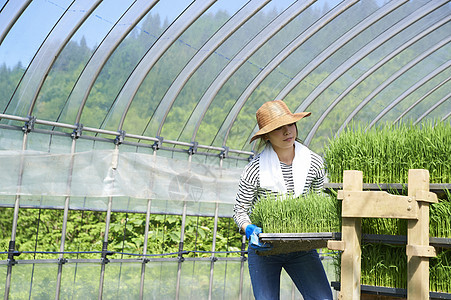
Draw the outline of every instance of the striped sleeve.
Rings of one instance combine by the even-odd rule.
[[[304,193],[310,192],[314,192],[319,193],[324,189],[324,183],[326,175],[323,159],[317,153],[311,152],[312,156],[311,157],[311,163],[305,187],[304,188]]]
[[[259,165],[259,156],[256,156],[245,168],[240,178],[236,200],[234,207],[234,213],[233,217],[235,222],[241,231],[242,225],[246,223],[251,223],[249,216],[249,213],[253,205],[257,198],[257,192],[259,184],[259,173],[258,169]]]

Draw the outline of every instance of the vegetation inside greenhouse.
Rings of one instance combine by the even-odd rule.
[[[408,123],[404,123],[367,128],[362,124],[352,124],[347,128],[336,138],[330,141],[324,152],[324,157],[330,182],[343,182],[343,170],[359,170],[363,172],[363,183],[407,183],[408,169],[428,169],[431,183],[451,183],[451,124],[443,122],[430,122],[418,126]]]
[[[60,248],[63,217],[63,210],[27,209],[21,209],[19,213],[19,225],[17,229],[16,242],[17,251],[22,252],[16,259],[56,259],[58,255],[50,252],[58,252]],[[67,251],[66,258],[99,259],[105,232],[105,226],[106,212],[86,211],[74,211],[69,211],[65,251]],[[108,238],[108,251],[118,252],[109,258],[137,258],[128,254],[143,254],[145,214],[131,213],[116,213],[112,212]],[[178,255],[181,230],[182,217],[178,215],[151,215],[147,253],[160,254],[171,253],[173,254],[160,257],[174,257]],[[187,253],[187,257],[200,257],[211,256],[211,253],[204,253],[212,250],[213,230],[214,217],[187,216],[185,225],[184,250],[193,252]],[[216,252],[226,252],[241,251],[241,236],[238,232],[235,224],[231,218],[219,218],[216,239]],[[0,212],[0,249],[7,249],[10,238],[13,214],[13,208],[2,208]],[[230,255],[240,256],[240,254],[216,253],[218,257]],[[0,259],[7,259],[7,254],[0,254]]]
[[[361,284],[375,286],[407,289],[407,264],[406,249],[405,245],[401,245],[366,243],[362,243],[361,280]],[[451,276],[451,249],[441,248],[437,253],[437,257],[430,258],[429,277],[429,285],[430,291],[436,292],[447,293],[451,293],[451,283],[449,279]],[[337,274],[341,272],[341,259],[334,259]]]

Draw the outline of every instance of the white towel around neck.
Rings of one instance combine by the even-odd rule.
[[[279,159],[271,144],[269,142],[260,155],[259,163],[260,187],[282,194],[287,194],[287,188],[283,177]],[[311,158],[311,151],[305,146],[298,142],[295,142],[295,155],[292,164],[292,170],[294,185],[294,192],[296,197],[302,194],[310,166]]]

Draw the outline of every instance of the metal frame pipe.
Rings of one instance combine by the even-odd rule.
[[[183,256],[184,236],[185,233],[186,217],[187,202],[185,200],[184,203],[182,217],[181,232],[179,245],[178,260],[177,278],[176,287],[176,297],[174,297],[178,300],[180,296],[180,292],[181,272],[182,264],[185,258]]]
[[[66,196],[65,198],[64,213],[62,229],[61,235],[60,252],[64,252],[67,227],[68,218],[69,210],[70,196]],[[67,195],[70,195],[71,186],[72,182],[72,176],[75,157],[74,154],[75,154],[76,138],[73,138],[72,142],[71,151],[71,158],[68,172],[67,187]],[[58,267],[56,287],[55,299],[59,299],[60,297],[61,282],[62,276],[62,269],[65,262],[64,255],[65,254],[61,253],[58,260]]]
[[[15,199],[13,221],[11,233],[11,239],[9,244],[8,253],[8,258],[7,263],[8,265],[7,270],[7,274],[5,284],[4,298],[5,300],[9,299],[9,295],[11,282],[12,270],[13,265],[16,263],[14,259],[15,250],[15,246],[17,227],[19,215],[20,203],[20,191],[22,183],[23,178],[24,164],[24,156],[21,157],[17,187],[17,193]],[[24,132],[22,144],[22,150],[26,150],[29,130],[29,128],[33,127],[33,123],[31,123],[28,128],[27,124],[23,128]]]
[[[156,137],[151,137],[133,134],[125,133],[123,137],[128,138],[163,143],[174,145],[183,146],[188,148],[193,146],[193,142],[183,142],[172,140],[160,139]],[[207,145],[197,144],[197,147],[203,149],[221,152],[226,150],[230,153],[233,153],[247,155],[254,155],[254,153],[250,151],[245,151],[237,149],[226,149],[223,147],[218,147]],[[37,124],[49,126],[54,127],[65,128],[75,130],[80,126],[57,122],[49,121],[36,118],[34,122]],[[105,130],[99,128],[83,127],[83,131],[113,136],[117,136],[121,134],[121,133],[117,131]],[[6,119],[15,121],[28,122],[33,117],[22,117],[6,114],[0,113],[0,119]],[[71,135],[55,131],[48,131],[48,134],[64,134],[69,136]],[[98,137],[86,136],[80,136],[80,138],[88,138],[97,140],[101,138]],[[38,133],[39,129],[32,129],[33,132],[37,131]],[[124,145],[126,142],[124,140]],[[17,127],[18,130],[20,127]],[[144,145],[148,146],[147,144]]]
[[[144,286],[145,274],[146,264],[149,260],[144,256],[147,254],[148,238],[149,232],[150,216],[151,204],[152,200],[150,198],[147,203],[146,219],[145,228],[144,240],[143,247],[143,257],[141,269],[141,273],[140,292],[140,299],[143,299],[144,291]]]
[[[210,258],[211,259],[210,268],[210,277],[209,288],[208,299],[211,300],[212,298],[213,283],[214,271],[214,263],[215,263],[217,259],[215,256],[216,242],[218,223],[218,219],[219,203],[216,203],[215,211],[214,224],[213,236],[212,247],[212,254]]]
[[[104,277],[105,273],[105,267],[106,265],[109,261],[107,257],[108,237],[109,230],[111,217],[111,210],[113,197],[109,197],[108,208],[106,218],[105,230],[103,243],[102,248],[101,269],[99,283],[99,288],[98,299],[101,300],[103,296]]]

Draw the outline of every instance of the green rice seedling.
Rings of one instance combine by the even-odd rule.
[[[407,266],[406,247],[402,245],[376,244],[374,243],[363,243],[361,247],[362,252],[361,257],[361,284],[365,285],[386,287],[403,288],[407,288]],[[334,263],[336,270],[336,275],[339,279],[341,272],[341,254],[334,257]]]
[[[253,223],[261,227],[265,233],[298,233],[321,232],[335,232],[340,231],[341,217],[341,206],[338,205],[338,200],[334,197],[324,194],[311,193],[300,197],[289,196],[283,197],[269,194],[265,197],[260,199],[254,206],[250,216]]]
[[[391,124],[387,123],[368,129],[361,123],[351,123],[338,137],[329,140],[329,144],[324,153],[324,157],[330,182],[342,182],[343,170],[359,170],[363,172],[364,183],[407,183],[409,169],[428,169],[430,174],[430,182],[441,183],[450,183],[451,179],[451,133],[451,124],[443,122],[433,122],[429,121],[418,125],[411,123]]]
[[[449,191],[447,191],[447,199],[442,199],[437,203],[432,203],[430,206],[430,223],[429,228],[430,236],[434,237],[451,238],[451,196]]]
[[[361,284],[386,287],[406,288],[407,284],[407,259],[405,253],[405,246],[382,244],[362,244],[361,277]]]
[[[362,218],[362,233],[370,234],[387,235],[407,235],[407,220],[402,219],[386,218]]]
[[[361,284],[375,286],[402,288],[407,288],[407,267],[406,246],[397,245],[363,243],[362,247],[361,274]],[[447,248],[438,248],[437,257],[430,258],[429,274],[429,289],[434,292],[451,293],[451,249]],[[336,277],[339,278],[341,271],[341,254],[334,257],[334,265],[336,269]]]
[[[442,249],[437,253],[437,257],[431,258],[430,261],[430,279],[429,283],[430,287],[430,291],[447,293],[451,293],[451,249]]]

